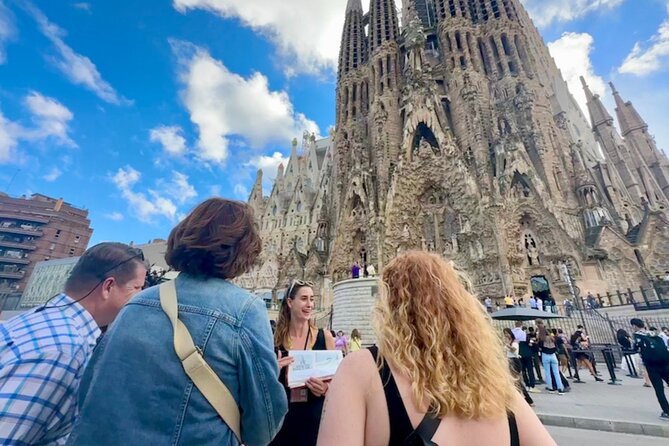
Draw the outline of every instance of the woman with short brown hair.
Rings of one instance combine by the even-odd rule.
[[[358,445],[377,446],[412,444],[430,444],[506,446],[550,446],[555,444],[536,416],[515,389],[501,341],[494,331],[483,308],[463,284],[453,267],[438,255],[418,251],[405,253],[391,261],[383,270],[374,320],[378,346],[352,353],[346,357],[340,366],[329,390],[318,442],[320,446]]]
[[[251,208],[243,203],[214,197],[202,203],[173,229],[169,237],[166,258],[169,265],[180,273],[175,282],[178,305],[178,318],[187,328],[200,355],[230,391],[241,413],[241,436],[245,445],[267,445],[278,431],[288,407],[283,387],[278,380],[278,365],[273,349],[272,335],[264,302],[229,281],[249,270],[259,254],[261,247]],[[99,345],[82,379],[80,400],[81,415],[68,444],[79,445],[164,444],[235,445],[239,442],[205,397],[188,377],[175,351],[172,325],[161,307],[158,286],[141,292],[128,304]]]

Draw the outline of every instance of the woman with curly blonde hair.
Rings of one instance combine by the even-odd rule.
[[[536,416],[515,389],[501,341],[494,331],[482,307],[467,289],[452,266],[439,256],[419,251],[404,254],[391,261],[383,270],[375,317],[378,346],[352,353],[342,363],[329,389],[319,435],[319,446],[431,444],[505,446],[550,446],[555,444]]]

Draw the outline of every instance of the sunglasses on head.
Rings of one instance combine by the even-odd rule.
[[[294,280],[293,280],[287,292],[286,297],[288,297],[289,298],[293,290],[296,286],[301,287],[305,286],[312,287],[314,286],[313,282],[309,281],[305,281],[296,279]]]

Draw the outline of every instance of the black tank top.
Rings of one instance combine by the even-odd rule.
[[[389,416],[390,435],[389,446],[408,446],[407,440],[415,430],[406,411],[402,398],[387,361],[384,361],[383,366],[379,372],[384,390]],[[509,411],[508,421],[511,437],[511,446],[520,446],[519,435],[516,421],[513,413]],[[376,362],[378,357],[378,348],[375,346],[368,348]]]

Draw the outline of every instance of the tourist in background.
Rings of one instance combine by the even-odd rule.
[[[541,352],[541,357],[544,368],[544,373],[547,390],[551,392],[557,390],[559,394],[564,394],[564,388],[561,378],[560,380],[557,355],[557,347],[555,337],[553,334],[548,332],[542,321],[537,321],[538,336],[538,340],[540,344]]]
[[[637,318],[633,318],[630,322],[634,335],[634,350],[639,352],[648,373],[649,378],[655,391],[657,399],[662,409],[661,419],[669,421],[669,405],[664,390],[663,381],[669,385],[669,351],[664,346],[662,340],[658,337],[653,337],[646,331],[644,322]]]
[[[529,300],[529,304],[531,309],[538,310],[538,307],[536,297],[533,295],[532,295]]]
[[[344,356],[348,353],[348,340],[343,331],[339,330],[337,333],[335,340],[335,348],[336,350],[340,350]]]
[[[379,346],[353,353],[344,359],[332,383],[319,436],[319,446],[426,444],[450,444],[453,438],[460,444],[495,446],[551,446],[555,443],[516,389],[499,338],[494,332],[479,304],[462,283],[454,269],[439,256],[423,252],[409,252],[394,259],[384,269],[373,321]],[[434,428],[430,433],[419,433],[415,429],[422,419]],[[473,326],[478,328],[475,336],[469,328]]]
[[[534,402],[526,388],[521,377],[521,368],[522,370],[521,360],[519,352],[520,348],[518,341],[515,338],[514,334],[510,328],[503,328],[503,342],[508,361],[509,361],[509,366],[516,383],[516,387],[520,390],[523,395],[525,400],[530,406],[534,406]]]
[[[663,340],[668,349],[669,347],[669,327],[661,327],[661,331],[659,334],[659,335]]]
[[[360,271],[361,269],[359,263],[356,261],[355,261],[351,268],[351,277],[354,279],[358,279],[360,276]]]
[[[197,347],[197,351],[230,391],[241,412],[241,436],[244,443],[251,446],[266,445],[278,431],[287,409],[286,395],[278,379],[279,374],[265,302],[230,282],[251,268],[260,252],[261,245],[251,208],[244,203],[214,197],[200,204],[172,230],[169,236],[165,258],[169,266],[180,273],[174,282],[178,304],[178,319],[185,325]],[[130,302],[111,327],[96,350],[83,378],[80,396],[81,414],[68,443],[74,445],[165,445],[169,444],[230,445],[238,444],[234,434],[198,388],[194,386],[175,351],[173,327],[160,302],[160,286],[144,290]]]
[[[533,354],[527,341],[527,336],[526,329],[521,321],[515,321],[515,327],[512,331],[515,339],[519,344],[519,354],[521,365],[521,372],[524,383],[529,392],[534,393],[539,393],[541,392],[535,389],[535,377],[533,368],[532,357]]]
[[[72,429],[78,410],[77,398],[81,377],[101,334],[101,330],[108,326],[131,297],[142,289],[147,269],[141,250],[119,243],[101,243],[90,248],[80,257],[66,282],[63,293],[54,296],[43,305],[0,324],[0,444],[22,445],[37,444],[63,444]]]
[[[360,350],[362,348],[361,339],[359,332],[357,329],[353,329],[351,333],[350,346],[350,347],[349,351],[352,352]]]
[[[504,299],[505,306],[508,310],[508,308],[512,308],[514,307],[514,303],[513,299],[510,295],[506,295]]]
[[[285,390],[289,403],[289,409],[280,431],[270,444],[274,446],[312,446],[316,444],[321,415],[323,409],[324,397],[328,390],[329,382],[316,378],[310,378],[306,383],[306,387],[290,389],[287,384],[287,367],[293,359],[289,355],[290,350],[333,350],[335,346],[333,337],[329,331],[317,328],[313,322],[314,294],[311,283],[299,280],[293,280],[282,303],[277,323],[274,339],[281,370],[280,381],[285,384]]]
[[[377,274],[376,270],[373,264],[369,264],[367,267],[368,276],[371,277],[375,277]]]
[[[532,363],[534,367],[536,374],[536,383],[543,383],[542,373],[541,371],[542,365],[539,344],[536,331],[534,327],[530,326],[527,331],[527,337],[528,345],[532,353]]]
[[[489,296],[485,298],[484,303],[486,310],[489,314],[493,313],[493,304],[492,300]]]

